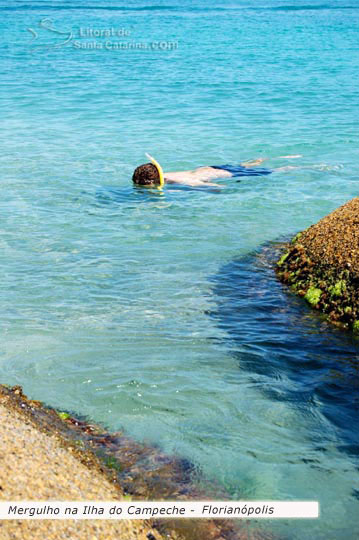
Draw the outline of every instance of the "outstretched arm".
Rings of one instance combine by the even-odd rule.
[[[181,176],[177,178],[169,177],[165,176],[165,179],[166,183],[171,184],[184,185],[194,187],[209,187],[207,186],[217,187],[221,188],[222,186],[218,184],[206,181],[196,178],[189,178],[185,175],[181,175]]]
[[[191,182],[191,186],[200,187],[207,187],[209,186],[221,188],[224,186],[218,184],[206,181],[201,181],[199,180],[192,183]]]

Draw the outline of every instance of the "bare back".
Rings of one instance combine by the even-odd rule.
[[[174,172],[164,172],[165,179],[167,183],[173,183],[193,186],[208,185],[220,187],[218,186],[220,185],[211,183],[210,180],[218,178],[231,177],[232,175],[228,171],[215,169],[209,166],[205,166],[203,167],[199,167],[193,170]]]

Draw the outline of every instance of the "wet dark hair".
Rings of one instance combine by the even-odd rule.
[[[149,163],[138,166],[135,170],[132,177],[133,182],[138,185],[143,185],[160,184],[160,176],[158,171],[156,167],[152,163]]]

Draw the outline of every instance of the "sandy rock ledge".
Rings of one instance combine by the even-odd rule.
[[[8,388],[0,386],[0,500],[10,501],[23,500],[72,500],[117,501],[123,499],[123,494],[111,471],[107,471],[95,455],[90,452],[79,449],[74,442],[62,437],[56,429],[57,416],[53,410],[53,430],[34,425],[30,412],[42,406],[37,402],[28,400],[23,394],[20,387]],[[180,536],[175,532],[162,535],[149,521],[71,520],[2,520],[0,524],[0,539],[5,540],[58,540],[62,539],[81,540],[109,540],[113,539],[130,540],[181,540]],[[49,419],[51,426],[51,412]]]

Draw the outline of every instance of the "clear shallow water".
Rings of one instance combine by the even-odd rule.
[[[357,194],[358,164],[357,125],[358,10],[353,2],[313,2],[303,10],[301,2],[223,2],[220,6],[169,2],[126,3],[126,10],[110,2],[2,2],[0,67],[2,75],[1,232],[2,264],[1,291],[1,380],[21,384],[29,395],[60,408],[79,411],[115,429],[123,426],[130,435],[191,459],[209,478],[221,483],[234,498],[319,499],[323,516],[315,522],[268,523],[268,527],[290,538],[343,539],[358,537],[359,525],[354,511],[358,486],[357,434],[358,342],[324,325],[297,300],[287,296],[266,265],[249,255],[265,242],[296,233]],[[263,177],[229,181],[221,192],[167,188],[163,194],[133,190],[129,181],[134,167],[144,161],[144,151],[154,154],[168,171],[208,164],[232,163],[261,156],[269,158],[267,166],[300,165],[305,168]],[[131,32],[129,41],[175,41],[177,50],[124,50],[55,48],[57,36],[37,24],[47,16],[58,30],[125,28]],[[301,159],[286,161],[277,156],[302,153]],[[36,45],[28,28],[37,30]]]

